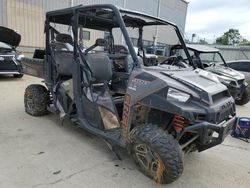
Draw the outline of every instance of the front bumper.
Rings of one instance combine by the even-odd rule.
[[[0,75],[11,74],[20,74],[22,70],[22,67],[20,63],[16,60],[15,59],[14,55],[0,55],[1,59],[0,64]]]
[[[234,126],[235,128],[236,122],[236,117],[233,117],[229,119],[229,120],[221,122],[220,124],[215,124],[207,122],[200,122],[190,126],[186,127],[184,131],[187,132],[193,131],[197,132],[199,136],[197,140],[196,141],[196,145],[199,152],[203,151],[207,149],[217,145],[223,142],[226,136],[230,134],[233,129]]]

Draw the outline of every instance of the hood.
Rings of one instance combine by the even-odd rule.
[[[205,70],[208,70],[215,74],[224,76],[230,78],[230,79],[239,80],[245,79],[245,76],[241,73],[235,70],[228,67],[223,66],[219,65],[214,66],[210,67],[209,67]]]
[[[162,80],[166,81],[167,84],[171,86],[171,82],[169,78],[173,79],[179,82],[176,86],[172,86],[181,90],[183,89],[184,91],[188,89],[182,87],[184,87],[184,85],[199,91],[199,92],[204,91],[210,95],[213,95],[221,92],[227,90],[227,87],[220,83],[219,78],[218,80],[217,76],[212,73],[205,71],[201,69],[197,69],[193,70],[188,68],[186,69],[180,68],[182,69],[176,69],[176,67],[175,66],[163,67],[159,67],[152,69],[146,68],[149,72],[151,74],[155,76],[156,76]],[[180,85],[178,84],[183,83]]]
[[[0,26],[0,41],[8,44],[14,47],[17,47],[20,43],[21,39],[21,35],[14,31],[14,30],[4,27]]]

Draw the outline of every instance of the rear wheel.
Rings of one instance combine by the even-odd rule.
[[[47,108],[49,104],[50,98],[49,92],[44,86],[40,85],[33,84],[28,86],[25,91],[24,98],[25,111],[29,114],[33,116],[41,116],[47,114],[48,114],[48,112]]]
[[[241,99],[239,100],[235,100],[235,103],[238,105],[243,105],[249,102],[250,98],[248,93],[246,89],[242,95]]]
[[[23,76],[23,74],[14,74],[13,76],[16,78],[22,78]]]
[[[181,175],[183,171],[183,154],[178,143],[172,136],[168,134],[160,128],[152,124],[148,124],[137,127],[133,129],[130,135],[131,141],[131,152],[134,159],[136,163],[144,174],[153,179],[159,183],[165,184],[171,183],[178,179]]]

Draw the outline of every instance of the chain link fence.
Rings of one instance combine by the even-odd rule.
[[[213,47],[218,48],[226,61],[233,60],[250,60],[250,46],[235,46],[219,45],[212,45]]]

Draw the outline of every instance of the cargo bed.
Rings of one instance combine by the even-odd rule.
[[[45,70],[45,61],[44,59],[30,58],[24,58],[21,63],[22,65],[23,73],[26,74],[37,77],[42,78],[44,78],[45,72],[44,74]]]

